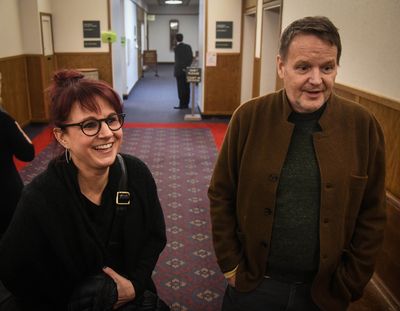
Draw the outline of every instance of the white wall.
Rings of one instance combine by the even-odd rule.
[[[275,91],[276,79],[276,55],[278,54],[279,44],[279,28],[280,22],[279,15],[279,11],[268,10],[264,10],[263,14],[262,37],[261,62],[260,85],[260,95],[262,95],[273,92]]]
[[[137,29],[136,22],[137,24],[137,15],[136,4],[135,4],[129,0],[125,0],[125,34],[126,38],[125,51],[125,57],[126,85],[124,90],[124,94],[129,94],[129,93],[138,79],[138,54],[137,33],[141,29]]]
[[[108,44],[102,43],[100,48],[84,48],[83,28],[82,24],[83,20],[100,20],[100,31],[108,31],[108,25],[107,0],[56,0],[52,0],[54,41],[54,46],[55,52],[61,53],[76,52],[109,52]],[[114,0],[110,3],[119,2]]]
[[[0,56],[1,58],[24,54],[21,32],[20,23],[19,10],[18,8],[19,2],[15,0],[0,0],[0,29],[3,31],[0,31],[0,43],[1,41]]]
[[[35,0],[37,1],[38,11],[44,13],[51,13],[52,11],[52,0]],[[27,1],[33,1],[31,0],[24,0]]]
[[[199,0],[199,13],[198,36],[199,34],[198,43],[198,49],[199,53],[198,60],[198,67],[203,69],[201,80],[204,81],[204,73],[205,53],[205,42],[206,38],[204,29],[205,29],[206,18],[205,13],[205,0]],[[204,111],[204,105],[203,101],[204,95],[204,89],[202,81],[197,87],[197,97],[195,101],[200,110],[200,111]]]
[[[207,12],[208,16],[207,21],[207,47],[208,51],[215,51],[219,53],[240,53],[240,42],[241,24],[242,2],[241,0],[208,0],[207,5]],[[216,33],[216,21],[233,21],[233,42],[232,49],[215,49]],[[223,40],[218,39],[218,41],[230,41],[225,39]]]
[[[120,38],[125,35],[124,28],[124,18],[120,18],[124,16],[124,0],[113,0],[110,5],[111,13],[110,12],[111,20],[111,27],[113,31],[117,33],[117,41],[111,44],[112,52],[112,61],[113,83],[113,87],[120,96],[122,97],[125,92],[126,86],[125,54],[125,47],[121,45]]]
[[[198,15],[155,15],[155,21],[148,21],[149,50],[157,50],[157,58],[158,62],[174,62],[174,52],[170,50],[169,33],[169,21],[174,19],[179,21],[179,32],[183,34],[185,43],[191,45],[193,53],[198,49],[198,35],[199,31],[198,26],[199,24]]]
[[[324,15],[330,18],[339,29],[342,41],[342,56],[336,81],[351,86],[400,101],[400,63],[399,59],[400,53],[400,0],[331,0],[327,1],[313,0],[284,0],[283,11],[282,29],[295,19],[306,16],[319,15]]]
[[[254,59],[255,55],[255,48],[256,26],[256,18],[255,14],[244,16],[243,24],[243,40],[242,63],[241,90],[241,103],[242,103],[252,98],[253,84]]]
[[[51,13],[51,9],[47,6],[44,9],[44,4],[39,8],[37,1],[33,0],[19,0],[19,6],[21,33],[21,37],[23,44],[24,54],[42,54],[42,43],[41,34],[40,17],[39,12],[47,13]]]

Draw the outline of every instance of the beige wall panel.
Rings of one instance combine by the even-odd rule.
[[[0,59],[0,71],[2,74],[2,92],[3,106],[8,113],[12,116],[22,125],[26,125],[30,120],[30,114],[28,90],[26,70],[26,60],[25,56],[17,56]]]
[[[225,115],[230,115],[240,105],[241,61],[241,57],[239,53],[234,53],[230,54],[217,54],[217,66],[213,67],[206,67],[204,86],[205,90],[204,95],[204,114]]]

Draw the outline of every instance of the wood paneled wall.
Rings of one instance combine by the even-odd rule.
[[[387,201],[387,225],[385,231],[385,237],[383,247],[377,262],[376,271],[380,283],[390,291],[390,296],[394,297],[393,300],[397,301],[398,309],[396,310],[400,310],[400,240],[400,232],[399,228],[400,220],[400,200],[388,192]]]
[[[385,298],[396,310],[400,310],[400,232],[399,228],[400,220],[400,143],[399,135],[400,131],[400,102],[337,83],[335,87],[335,92],[339,95],[357,102],[372,111],[381,125],[384,133],[386,145],[386,178],[387,200],[387,223],[384,242],[376,267],[376,272],[372,280],[376,285]]]
[[[23,126],[30,122],[31,117],[28,88],[27,74],[26,59],[24,55],[5,58],[0,58],[0,71],[2,74],[2,97],[3,101],[2,105],[7,112]]]
[[[217,66],[213,67],[206,67],[204,77],[204,115],[231,115],[236,108],[240,105],[241,75],[241,57],[239,53],[225,53],[217,55]]]
[[[36,122],[44,122],[48,117],[47,111],[46,111],[44,103],[44,92],[45,87],[43,83],[42,74],[42,55],[26,55],[28,85],[31,111],[31,121]]]
[[[386,186],[388,191],[398,198],[400,198],[400,141],[399,137],[400,129],[400,103],[389,99],[359,90],[337,83],[335,89],[337,94],[357,102],[366,107],[373,112],[383,129],[386,145],[386,170],[387,174],[386,179]]]
[[[107,52],[107,53],[56,53],[58,68],[61,69],[66,69],[89,68],[97,68],[99,72],[99,79],[103,80],[107,82],[112,85],[112,71],[111,54]]]

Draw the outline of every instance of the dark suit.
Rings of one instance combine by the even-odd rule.
[[[186,74],[185,69],[191,65],[193,59],[193,55],[192,51],[191,46],[182,42],[177,45],[174,50],[175,56],[174,76],[176,77],[179,100],[180,100],[179,106],[184,108],[189,106],[190,99],[190,84],[186,82]]]

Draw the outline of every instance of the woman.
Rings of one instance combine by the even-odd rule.
[[[65,152],[50,162],[47,169],[33,180],[26,188],[16,211],[14,219],[0,245],[0,278],[16,298],[21,308],[25,310],[66,310],[71,303],[71,294],[76,301],[76,292],[80,292],[94,276],[106,276],[116,284],[116,295],[111,307],[115,309],[130,304],[140,304],[146,291],[156,292],[151,276],[159,256],[166,244],[165,223],[158,197],[155,183],[149,170],[143,162],[131,155],[123,155],[127,176],[127,189],[120,189],[121,171],[122,167],[116,158],[122,142],[124,117],[120,97],[104,82],[86,79],[78,72],[65,70],[55,74],[53,84],[50,89],[52,120],[54,124],[54,136]],[[122,219],[116,211],[116,194],[122,190],[130,193],[129,203]],[[105,300],[109,294],[101,289],[100,298]],[[85,310],[78,307],[73,310]],[[109,310],[105,307],[99,310]]]
[[[34,156],[34,147],[30,139],[24,132],[16,121],[5,111],[0,107],[0,165],[1,169],[0,188],[0,196],[2,201],[0,211],[0,239],[8,227],[8,226],[20,197],[23,186],[22,180],[17,170],[13,160],[14,156],[22,161],[28,162],[33,160]],[[1,104],[1,96],[0,98],[0,106]]]

